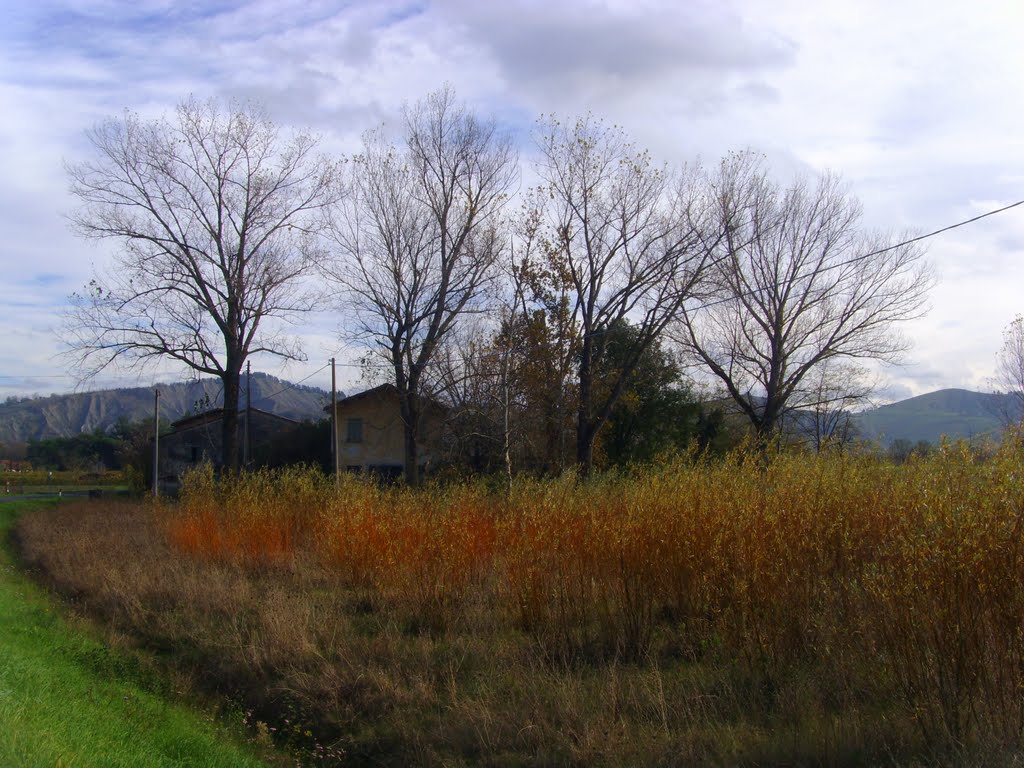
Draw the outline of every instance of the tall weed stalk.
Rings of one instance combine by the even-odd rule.
[[[581,487],[570,481],[516,480],[507,494],[494,495],[482,485],[465,484],[419,490],[387,489],[350,477],[336,485],[310,469],[261,472],[215,480],[209,469],[188,475],[179,509],[168,512],[168,538],[183,552],[258,568],[280,567],[302,550],[317,558],[346,586],[404,611],[410,631],[434,632],[455,624],[470,630],[484,615],[530,637],[545,659],[562,667],[625,663],[642,664],[671,652],[692,663],[738,664],[770,706],[795,673],[808,668],[829,674],[836,698],[866,706],[880,688],[898,692],[898,705],[935,750],[964,749],[980,743],[1019,747],[1024,721],[1024,452],[1019,435],[1010,435],[996,452],[981,459],[964,445],[945,445],[936,454],[898,467],[869,456],[737,453],[721,461],[686,457],[640,476],[603,478]]]

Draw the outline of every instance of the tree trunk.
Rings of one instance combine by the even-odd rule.
[[[415,394],[409,392],[405,396],[399,395],[404,437],[404,471],[406,484],[412,487],[419,485],[420,480],[418,456],[418,428],[419,416],[418,405],[414,403]]]
[[[502,357],[501,373],[502,401],[502,422],[503,456],[507,481],[506,489],[507,493],[511,494],[513,475],[511,449],[511,422],[510,418],[511,406],[511,401],[509,379],[509,351],[506,349]]]
[[[592,368],[592,350],[590,337],[585,335],[582,342],[578,377],[579,381],[577,427],[577,455],[576,460],[578,477],[582,480],[588,479],[592,472],[594,431],[592,427],[590,416],[591,412],[593,379]]]
[[[761,417],[760,421],[755,424],[755,430],[758,444],[766,448],[776,436],[779,428],[779,419],[780,415],[777,402],[774,397],[769,397]]]
[[[239,371],[228,370],[222,376],[224,395],[222,413],[222,449],[221,458],[222,470],[226,471],[235,472],[239,469],[238,409],[240,389],[240,368]]]
[[[405,444],[404,448],[405,478],[406,484],[410,486],[416,486],[420,483],[418,460],[418,448],[415,431],[405,424],[404,435],[404,440]]]
[[[577,429],[577,472],[580,480],[586,480],[591,476],[593,468],[593,448],[596,431],[593,426],[581,416]]]

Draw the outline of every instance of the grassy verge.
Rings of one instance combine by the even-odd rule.
[[[163,655],[183,677],[238,700],[255,728],[315,765],[584,766],[661,765],[1023,765],[1024,729],[1024,444],[1014,438],[988,455],[949,445],[932,456],[897,468],[867,456],[735,455],[722,462],[684,460],[637,476],[599,478],[585,485],[522,480],[501,496],[478,484],[387,490],[347,477],[340,484],[298,468],[215,480],[210,470],[187,478],[179,504],[79,502],[19,520],[20,555],[56,588],[113,631]]]
[[[118,654],[67,624],[49,605],[38,589],[16,571],[7,534],[20,513],[50,505],[39,502],[0,502],[0,530],[4,543],[0,556],[0,766],[254,766],[262,764],[247,747],[232,741],[224,730],[205,717],[165,698],[160,677],[129,657]]]

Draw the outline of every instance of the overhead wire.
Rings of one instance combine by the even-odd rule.
[[[975,222],[988,217],[1001,213],[1019,206],[1024,205],[1024,199],[1010,204],[978,215],[973,217],[941,228],[933,231],[863,255],[858,258],[864,259],[876,255],[907,245],[927,239],[943,233]]]
[[[1009,210],[1024,205],[1024,200],[1020,200],[1010,204],[940,228],[867,253],[858,255],[842,261],[826,265],[814,271],[815,275],[852,265],[878,255],[931,238],[948,231],[962,227],[980,220]],[[699,310],[709,308],[730,302],[743,297],[751,298],[759,294],[755,291],[741,291],[720,299],[703,303],[694,309]]]
[[[278,391],[264,397],[263,399],[272,399],[277,396],[304,383],[306,381],[329,367],[331,363],[327,363],[304,378],[296,382],[287,382],[285,386]]]
[[[906,239],[897,243],[846,259],[823,267],[817,271],[818,274],[852,265],[874,256],[928,239],[947,232],[1024,205],[1024,199],[977,215],[911,238]],[[0,380],[33,380],[72,379],[77,377],[69,374],[0,374]],[[723,304],[745,296],[754,296],[756,292],[746,291],[702,304],[698,309],[708,308]],[[268,397],[274,397],[306,381],[330,366],[330,362],[297,382],[291,383]],[[336,363],[336,365],[346,367],[361,367],[360,363]],[[335,355],[339,354],[345,347],[341,347]]]

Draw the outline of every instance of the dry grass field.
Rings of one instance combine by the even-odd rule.
[[[208,469],[190,476],[179,504],[82,504],[26,517],[17,531],[22,555],[48,582],[122,639],[164,654],[181,682],[224,694],[245,710],[255,734],[294,748],[309,765],[403,765],[1016,764],[1024,730],[1024,449],[1015,437],[983,457],[957,445],[899,467],[865,456],[777,455],[743,451],[714,462],[685,457],[658,470],[590,482],[520,480],[505,494],[472,483],[407,491],[344,478],[340,486],[310,471],[292,470],[216,480]]]

